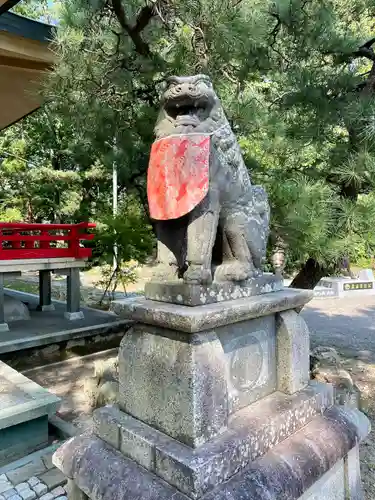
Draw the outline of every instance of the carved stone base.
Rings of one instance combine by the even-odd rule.
[[[250,279],[239,284],[229,283],[213,283],[209,286],[199,285],[189,285],[181,280],[165,282],[159,281],[151,281],[145,285],[145,295],[147,299],[164,302],[190,306],[199,306],[236,299],[245,298],[282,290],[284,286],[282,278],[268,273],[259,277]]]
[[[362,500],[358,453],[358,444],[370,430],[367,418],[359,412],[345,407],[332,407],[321,416],[315,417],[310,423],[259,458],[227,480],[212,488],[213,470],[206,482],[204,475],[196,474],[189,481],[188,470],[183,465],[173,474],[177,461],[160,454],[157,449],[149,451],[149,436],[145,436],[143,453],[139,448],[137,459],[143,466],[123,455],[121,451],[94,435],[79,436],[68,441],[55,453],[53,462],[76,486],[74,495],[70,496],[69,500],[81,500],[86,497],[76,494],[79,490],[93,500],[129,499],[136,498],[142,500],[184,500],[199,498],[194,488],[199,484],[207,491],[203,500],[226,500],[230,499],[253,500],[277,499],[299,500]],[[157,463],[169,475],[163,479],[144,468],[146,458],[155,467]],[[202,470],[207,471],[206,457],[198,452],[195,459],[196,467],[202,460]],[[225,471],[219,460],[212,463],[221,475]],[[129,439],[125,451],[135,447]],[[172,478],[179,485],[178,489],[170,483]],[[237,465],[241,466],[241,452],[237,458]],[[178,448],[173,452],[178,457]]]
[[[94,432],[99,437],[128,457],[193,498],[199,498],[243,469],[250,463],[266,453],[276,445],[309,423],[312,419],[332,406],[333,396],[332,387],[325,384],[312,383],[309,387],[290,397],[278,392],[236,413],[230,422],[226,431],[196,450],[185,445],[114,407],[106,407],[94,412]]]
[[[124,317],[132,317],[136,322],[123,338],[119,351],[119,406],[106,407],[95,411],[92,435],[74,438],[56,452],[55,463],[90,500],[136,499],[141,500],[321,500],[362,500],[357,445],[369,432],[368,419],[357,410],[333,406],[332,386],[309,381],[309,332],[306,324],[296,311],[312,298],[311,291],[287,289],[271,293],[191,307],[144,298],[115,303],[115,309]],[[82,500],[75,493],[70,500]]]

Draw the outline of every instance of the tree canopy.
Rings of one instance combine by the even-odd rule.
[[[272,210],[272,225],[269,253],[270,263],[285,260],[287,270],[298,270],[294,286],[312,287],[325,274],[336,271],[343,256],[356,260],[365,259],[374,252],[375,178],[375,100],[374,3],[370,0],[354,0],[349,4],[341,0],[188,0],[179,3],[175,0],[65,0],[54,13],[59,20],[54,47],[58,59],[44,89],[46,104],[39,112],[5,132],[0,140],[0,151],[10,151],[11,155],[3,155],[2,210],[6,217],[15,217],[14,210],[19,210],[18,217],[53,220],[102,219],[109,215],[111,204],[111,179],[113,162],[118,166],[120,196],[139,206],[135,212],[142,227],[147,219],[145,178],[162,83],[167,75],[203,72],[210,75],[242,147],[246,163],[255,182],[264,184],[269,194]],[[20,194],[19,184],[28,185],[28,196]],[[36,2],[23,2],[29,14]],[[50,8],[47,1],[40,8]],[[38,17],[46,15],[36,10]]]

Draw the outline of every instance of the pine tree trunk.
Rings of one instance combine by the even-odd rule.
[[[319,263],[310,257],[303,266],[295,277],[290,285],[291,288],[309,289],[313,289],[317,285],[321,278],[322,278],[328,274],[328,270],[317,264]]]

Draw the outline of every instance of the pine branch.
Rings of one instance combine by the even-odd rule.
[[[375,62],[375,54],[373,49],[365,46],[363,46],[353,53],[354,56],[359,57],[364,57],[374,62]]]
[[[274,16],[276,20],[276,24],[272,30],[269,36],[272,38],[272,43],[271,41],[270,47],[274,48],[272,47],[275,45],[277,36],[281,28],[282,23],[280,17],[276,14],[274,13],[270,13],[273,18]]]
[[[137,20],[133,30],[135,33],[139,33],[145,29],[151,20],[155,15],[155,12],[154,7],[148,6],[144,6],[141,10],[137,18]]]
[[[111,0],[113,10],[116,16],[118,21],[123,29],[129,36],[133,42],[136,50],[139,54],[150,58],[152,54],[149,45],[142,39],[141,33],[146,27],[154,16],[155,14],[153,7],[147,6],[143,7],[138,15],[137,20],[134,26],[131,26],[128,20],[121,0]]]
[[[372,46],[375,42],[375,37],[371,39],[361,46],[360,48],[366,48],[368,49],[372,47]]]

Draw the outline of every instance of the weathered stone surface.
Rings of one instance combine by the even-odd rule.
[[[41,459],[37,460],[34,460],[22,466],[7,473],[8,478],[13,484],[17,484],[21,482],[26,481],[32,476],[41,474],[46,471],[46,469]]]
[[[336,465],[325,474],[305,492],[299,500],[352,500],[351,496],[346,496],[345,480],[344,473],[344,460],[340,460]]]
[[[226,380],[228,396],[228,407],[230,415],[265,396],[269,395],[277,389],[276,340],[275,316],[271,315],[218,328],[214,330],[222,345],[226,363]]]
[[[241,500],[276,500],[283,498],[290,500],[298,500],[320,478],[346,456],[349,452],[370,430],[368,419],[358,411],[335,406],[325,412],[323,416],[317,417],[306,427],[278,445],[259,460],[250,465],[248,469],[234,477],[220,488],[208,494],[204,500],[226,500],[230,498],[241,498]],[[316,500],[312,497],[305,500]]]
[[[46,484],[49,490],[54,489],[54,488],[62,485],[65,484],[66,480],[65,476],[61,473],[61,471],[55,468],[54,468],[50,470],[39,476],[40,480],[45,484]]]
[[[35,500],[37,496],[35,492],[32,489],[28,488],[20,491],[19,494],[22,498],[24,500]]]
[[[16,488],[17,492],[19,492],[25,489],[29,489],[29,486],[27,482],[23,482],[18,484],[15,486],[15,490]]]
[[[46,485],[44,483],[40,482],[32,487],[33,491],[34,490],[38,497],[45,495],[48,491],[48,489]]]
[[[119,352],[119,375],[120,389],[119,404],[123,410],[188,445],[194,447],[198,446],[225,430],[228,418],[228,408],[226,370],[226,361],[222,345],[215,333],[188,335],[144,325],[135,325],[122,340]]]
[[[22,498],[19,494],[15,494],[17,495],[14,495],[8,498],[7,500],[22,500]]]
[[[5,428],[0,430],[0,465],[5,465],[48,445],[48,417],[47,415],[33,419],[31,418],[29,422],[24,422],[14,426]],[[14,409],[16,413],[18,410],[17,406]],[[30,412],[30,416],[32,416],[32,412]],[[0,398],[0,405],[1,403],[1,396]],[[27,405],[19,405],[23,406]]]
[[[142,323],[154,325],[174,330],[192,333],[215,328],[238,322],[256,318],[291,309],[302,307],[313,298],[313,292],[309,290],[285,289],[280,291],[244,299],[237,299],[220,303],[206,305],[198,307],[181,306],[139,298],[114,301],[111,306],[112,310],[124,318],[128,318]]]
[[[359,453],[359,445],[357,444],[347,455],[345,458],[345,482],[347,489],[347,497],[351,500],[364,500],[364,495],[361,480],[360,468]]]
[[[12,296],[5,294],[4,297],[4,318],[6,323],[15,321],[26,320],[30,320],[30,313],[26,305],[21,301],[17,299]]]
[[[324,384],[314,384],[297,395],[292,396],[276,393],[240,411],[231,419],[228,430],[220,436],[197,449],[191,449],[114,407],[106,407],[94,412],[94,432],[104,440],[111,430],[120,428],[120,449],[122,453],[191,496],[198,497],[226,480],[281,441],[285,439],[330,407],[332,403],[332,388]],[[104,435],[101,434],[104,426],[105,422]]]
[[[39,477],[38,479],[36,476],[31,477],[28,481],[27,481],[30,487],[34,487],[35,486],[39,483],[40,483]],[[51,459],[52,461],[52,456]]]
[[[80,436],[71,439],[65,443],[55,452],[53,460],[55,465],[61,469],[67,477],[74,479],[75,486],[93,500],[135,499],[144,500],[187,500],[186,496],[180,493],[174,488],[125,457],[97,437],[85,436]],[[84,500],[74,495],[74,500]]]
[[[68,480],[66,490],[69,500],[87,500],[88,496],[81,490],[78,487],[73,480],[69,479]]]
[[[54,497],[55,498],[63,496],[65,496],[65,491],[63,487],[61,486],[59,486],[51,491],[51,493]]]
[[[253,278],[237,284],[228,282],[226,283],[213,283],[210,285],[197,285],[185,283],[182,280],[174,282],[158,282],[152,281],[145,284],[145,297],[147,299],[189,306],[197,306],[242,298],[246,298],[284,289],[283,278],[270,274],[264,274],[258,277]]]
[[[0,465],[4,465],[41,448],[48,444],[48,415],[53,414],[59,406],[60,399],[24,376],[4,363],[0,361]],[[22,480],[12,482],[16,484],[22,482]]]
[[[18,494],[17,490],[14,487],[3,492],[2,494],[6,500],[13,496]]]
[[[2,494],[6,491],[13,488],[13,486],[11,482],[7,481],[1,481],[0,484],[0,494]]]
[[[54,497],[53,496],[51,493],[47,493],[39,498],[41,499],[39,500],[53,500]]]
[[[278,389],[288,394],[292,394],[304,388],[308,384],[310,376],[310,341],[308,328],[303,318],[293,310],[278,313],[277,328],[277,357]]]
[[[265,455],[206,495],[204,500],[226,500],[230,499],[253,500],[279,500],[283,498],[290,500],[298,500],[318,480],[346,456],[369,431],[369,423],[366,417],[358,411],[342,407],[332,407],[321,416],[317,416],[305,427],[277,445]],[[145,500],[186,500],[186,496],[123,456],[101,440],[91,436],[81,436],[69,440],[54,454],[54,462],[66,475],[74,480],[79,488],[93,500],[110,500],[122,498],[133,498]]]

